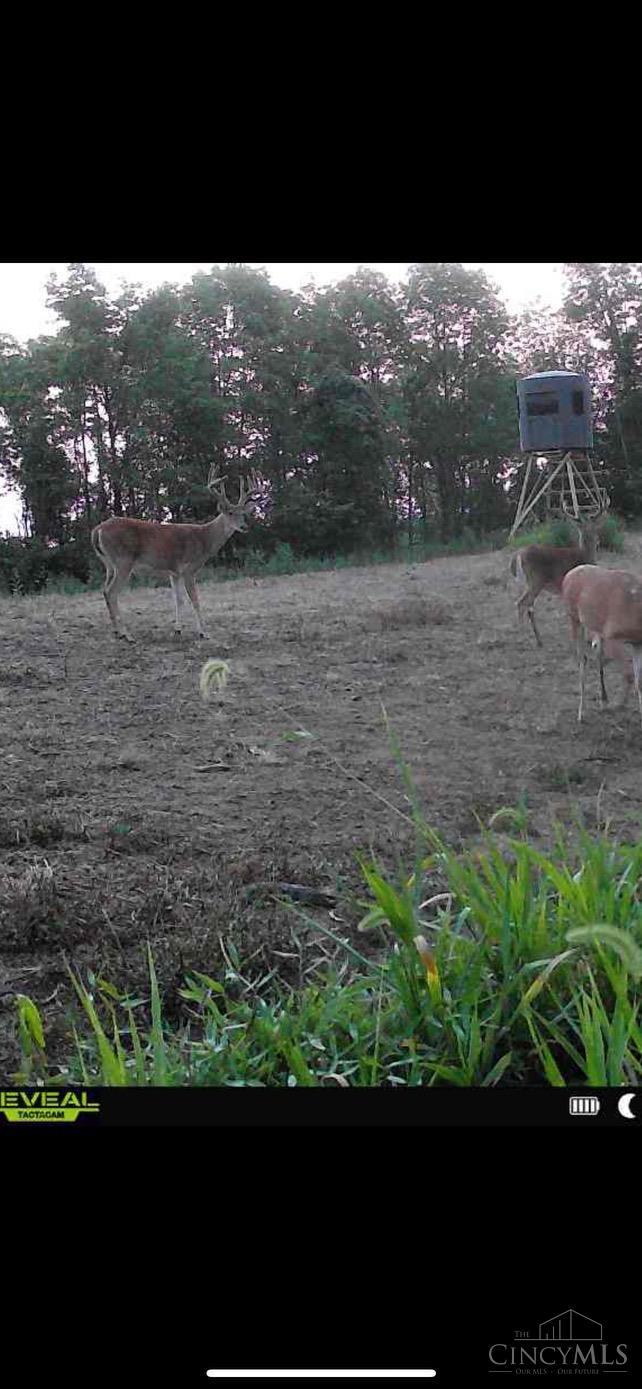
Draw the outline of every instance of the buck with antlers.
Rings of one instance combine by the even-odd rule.
[[[539,647],[543,645],[535,620],[533,608],[536,600],[542,591],[549,591],[561,597],[562,584],[566,574],[579,565],[594,565],[598,541],[598,527],[607,506],[602,506],[580,522],[564,507],[565,514],[576,523],[579,533],[579,544],[561,547],[549,544],[532,544],[519,551],[512,557],[510,568],[514,577],[522,580],[528,585],[516,604],[520,621],[527,614]]]
[[[231,503],[225,493],[224,479],[216,476],[212,467],[207,484],[219,507],[219,515],[207,523],[159,523],[129,518],[113,517],[97,525],[92,532],[92,546],[107,571],[103,591],[110,619],[117,637],[132,640],[122,625],[118,610],[118,596],[132,573],[146,573],[169,578],[175,601],[175,635],[180,636],[183,598],[186,591],[196,614],[200,638],[205,638],[195,578],[208,559],[212,558],[235,532],[243,532],[258,495],[256,474],[252,473],[249,483],[240,479],[238,503]]]
[[[642,721],[642,694],[640,684],[642,665],[642,580],[628,571],[616,569],[604,569],[582,564],[566,576],[562,586],[562,595],[569,613],[578,656],[580,683],[578,721],[582,721],[585,672],[589,640],[599,651],[601,675],[604,656],[610,652],[618,657],[620,650],[631,654],[633,683],[635,687]],[[603,701],[605,693],[602,679]]]

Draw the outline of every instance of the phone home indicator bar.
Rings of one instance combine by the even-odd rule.
[[[268,1369],[238,1370],[210,1369],[206,1372],[208,1377],[215,1379],[289,1379],[293,1378],[310,1379],[419,1379],[436,1377],[436,1369],[413,1370],[403,1369],[389,1370],[365,1369],[361,1370],[347,1369],[339,1370],[319,1369],[300,1370],[290,1369],[284,1370]]]

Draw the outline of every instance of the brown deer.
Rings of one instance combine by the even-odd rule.
[[[626,571],[583,565],[575,568],[565,576],[562,586],[562,596],[569,613],[578,656],[580,683],[578,721],[582,721],[585,672],[589,641],[599,649],[603,702],[606,702],[602,670],[604,659],[616,659],[621,665],[628,685],[632,682],[628,672],[628,656],[631,660],[632,680],[636,691],[642,722],[642,692],[640,686],[642,667],[642,578]],[[622,705],[629,690],[625,689]]]
[[[253,473],[249,482],[240,478],[238,502],[230,502],[225,491],[225,479],[216,476],[216,469],[211,467],[207,485],[219,507],[219,515],[207,523],[159,523],[115,516],[95,526],[91,536],[92,544],[107,573],[103,591],[111,623],[117,637],[133,640],[122,626],[118,609],[118,597],[132,573],[140,572],[169,577],[175,601],[175,634],[181,635],[183,598],[186,592],[196,615],[200,637],[205,638],[195,577],[208,560],[214,556],[234,533],[244,531],[260,492],[257,476]]]
[[[543,645],[535,620],[533,609],[536,599],[543,590],[561,596],[563,580],[568,572],[580,565],[594,565],[599,538],[598,530],[605,508],[601,507],[585,519],[579,522],[564,508],[568,516],[575,521],[579,534],[579,544],[561,547],[549,544],[532,544],[517,552],[511,559],[510,569],[515,579],[523,579],[527,586],[516,605],[519,618],[523,620],[525,613],[528,615],[538,646]]]

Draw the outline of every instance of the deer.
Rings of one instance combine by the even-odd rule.
[[[606,508],[604,504],[580,522],[564,507],[565,514],[578,525],[580,544],[561,547],[549,544],[532,544],[518,551],[511,559],[510,569],[515,579],[523,579],[527,587],[516,603],[519,620],[523,620],[525,613],[528,615],[538,646],[544,646],[535,621],[534,604],[541,591],[548,591],[560,596],[565,575],[579,565],[594,565],[599,538],[598,527]]]
[[[197,618],[199,635],[203,640],[207,635],[203,625],[195,577],[209,559],[216,555],[234,533],[244,531],[259,494],[257,475],[252,473],[249,482],[240,478],[238,502],[230,502],[225,491],[225,479],[216,475],[216,468],[211,466],[207,485],[219,507],[219,515],[204,524],[156,522],[123,517],[111,517],[96,526],[91,533],[92,545],[106,572],[103,593],[115,636],[130,642],[134,640],[122,625],[118,609],[118,596],[133,573],[146,573],[169,578],[175,602],[175,636],[180,638],[183,597],[187,593]]]
[[[562,596],[571,620],[572,633],[575,640],[579,669],[580,692],[579,697],[578,722],[582,723],[585,673],[589,642],[598,648],[603,703],[607,702],[603,679],[604,659],[615,658],[623,665],[630,656],[632,679],[624,678],[635,687],[642,724],[641,672],[642,668],[642,579],[626,570],[601,568],[585,564],[576,567],[565,576],[562,585]],[[622,700],[623,705],[629,692],[627,688]]]

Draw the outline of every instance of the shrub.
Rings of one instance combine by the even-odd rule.
[[[22,594],[43,592],[52,582],[70,580],[84,584],[88,583],[90,576],[89,550],[85,542],[71,541],[61,545],[49,546],[37,537],[26,539],[6,535],[0,542],[0,587],[8,594]]]

